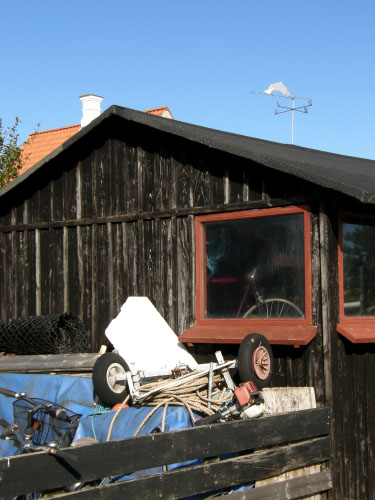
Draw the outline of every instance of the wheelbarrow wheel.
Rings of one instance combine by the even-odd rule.
[[[266,338],[262,334],[254,333],[246,336],[240,345],[238,356],[238,370],[240,378],[242,382],[253,381],[259,390],[269,385],[273,374],[273,356],[271,347]]]
[[[111,352],[102,355],[97,359],[93,367],[92,378],[94,390],[96,394],[102,402],[111,407],[124,401],[128,394],[126,380],[116,380],[117,375],[124,375],[129,369],[128,365],[122,357],[115,353]]]

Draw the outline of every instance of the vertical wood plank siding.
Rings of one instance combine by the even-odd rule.
[[[4,269],[1,285],[6,300],[2,301],[1,312],[3,318],[25,315],[58,313],[67,310],[79,315],[91,332],[93,351],[105,340],[105,328],[129,295],[143,295],[148,296],[178,334],[192,324],[195,316],[194,216],[188,212],[194,209],[211,210],[229,203],[250,203],[267,198],[264,192],[265,181],[264,170],[261,166],[198,146],[193,147],[185,141],[158,133],[146,134],[136,125],[130,129],[94,130],[91,137],[84,140],[80,148],[58,156],[24,184],[14,208],[2,209],[0,223],[11,227],[18,224],[26,224],[26,230],[2,233],[4,248],[1,261]],[[303,359],[279,360],[293,379],[304,385],[307,377]],[[107,221],[105,217],[126,215],[131,219],[123,221]],[[163,216],[164,211],[186,210],[181,214]],[[63,221],[98,220],[77,225]],[[42,228],[32,228],[36,223],[46,223]],[[296,190],[292,181],[288,186],[290,191]],[[144,213],[156,213],[145,219]],[[27,289],[20,284],[27,281]]]
[[[115,118],[112,124],[101,123],[73,147],[46,164],[11,192],[0,205],[0,319],[39,314],[60,313],[69,310],[78,315],[90,331],[93,352],[105,339],[104,330],[129,295],[148,296],[176,333],[180,333],[192,324],[195,318],[195,257],[194,214],[225,210],[248,209],[292,203],[309,203],[311,207],[312,285],[312,315],[317,328],[317,336],[308,346],[297,348],[274,345],[275,367],[273,386],[314,386],[319,404],[333,404],[333,451],[334,499],[353,498],[375,500],[375,456],[374,452],[375,432],[375,354],[373,345],[354,346],[337,334],[338,294],[336,204],[333,195],[292,177],[244,160],[178,138],[122,121],[116,126]],[[238,347],[223,346],[235,355]],[[318,202],[326,197],[327,206]]]

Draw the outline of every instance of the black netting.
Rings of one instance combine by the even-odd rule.
[[[78,317],[68,312],[67,313],[42,316],[36,316],[24,318],[19,318],[7,320],[0,320],[0,352],[13,353],[20,355],[35,354],[50,354],[79,353],[88,352],[88,333]]]

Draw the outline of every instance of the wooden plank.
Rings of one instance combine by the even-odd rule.
[[[58,221],[64,219],[64,201],[65,179],[61,173],[61,169],[58,173],[54,168],[54,178],[51,184],[51,195],[53,196],[53,200],[50,201],[51,209],[52,221]],[[32,222],[35,219],[31,218],[28,222]]]
[[[177,179],[178,175],[174,156],[168,144],[165,144],[160,146],[160,188],[161,192],[160,199],[160,211],[166,211],[177,208]]]
[[[156,159],[156,155],[152,152],[144,147],[138,147],[138,167],[140,176],[139,181],[139,186],[141,186],[140,192],[139,205],[138,207],[141,212],[146,212],[155,210],[156,202],[158,179],[157,171],[155,171],[154,158]]]
[[[199,466],[183,468],[168,472],[112,484],[108,486],[79,491],[56,497],[63,499],[87,499],[93,500],[135,498],[142,498],[142,500],[153,500],[158,497],[167,500],[175,500],[185,496],[214,491],[267,477],[312,463],[320,462],[329,458],[329,438],[319,438],[314,440],[272,449],[217,462],[205,464]]]
[[[40,253],[39,257],[40,267],[40,315],[46,315],[51,314],[50,305],[51,277],[52,272],[52,268],[50,246],[50,230],[39,230]]]
[[[144,272],[144,295],[149,298],[155,301],[156,299],[160,297],[160,291],[159,289],[161,285],[160,280],[160,241],[159,226],[154,219],[150,221],[144,221],[143,225],[144,243],[144,258],[143,262]]]
[[[118,255],[120,266],[117,271],[118,273],[118,279],[116,280],[116,284],[119,290],[118,295],[119,299],[119,303],[118,311],[120,308],[130,294],[129,291],[129,274],[131,274],[131,270],[129,264],[128,238],[127,232],[129,224],[123,222],[119,224],[118,235],[121,236],[121,241],[118,242],[118,253],[121,247],[121,254]]]
[[[80,301],[79,276],[80,272],[79,270],[78,247],[78,235],[77,228],[68,228],[67,233],[67,267],[66,274],[68,295],[67,293],[67,308],[63,311],[69,311],[79,316],[80,306]]]
[[[306,352],[306,381],[305,385],[314,387],[315,391],[316,399],[319,403],[324,403],[325,399],[325,390],[324,377],[322,377],[322,370],[324,365],[322,323],[322,301],[321,278],[320,274],[321,268],[319,217],[317,214],[318,210],[313,207],[310,215],[311,233],[311,306],[312,320],[313,324],[317,326],[317,335],[315,341],[311,342]]]
[[[368,493],[373,490],[373,483],[369,482],[368,475],[368,465],[369,463],[368,450],[372,448],[372,444],[368,437],[370,432],[369,428],[373,427],[372,421],[367,420],[367,408],[366,394],[369,390],[368,384],[362,383],[367,380],[366,360],[368,353],[369,346],[363,345],[354,345],[351,356],[352,368],[352,381],[354,390],[351,396],[355,415],[351,424],[353,439],[352,452],[354,455],[353,465],[354,481],[352,485],[351,495],[355,498],[365,498],[369,496]]]
[[[173,291],[177,289],[176,261],[175,263],[176,253],[176,243],[177,239],[176,234],[176,218],[165,220],[160,220],[160,246],[161,284],[159,302],[161,306],[161,314],[169,325],[174,329],[176,324],[176,295]]]
[[[113,148],[112,141],[108,134],[108,130],[106,130],[105,136],[102,141],[102,149],[103,173],[105,177],[106,181],[106,194],[104,202],[104,215],[112,215],[118,213],[117,208],[117,185],[115,188],[116,181],[121,182],[121,180],[117,178],[116,165],[113,159]]]
[[[188,218],[177,219],[177,272],[178,276],[177,287],[177,306],[178,310],[177,317],[178,324],[176,334],[182,333],[194,320],[193,310],[194,304],[194,300],[193,296],[195,291],[195,262],[191,250],[194,232],[194,221]]]
[[[117,138],[112,138],[110,142],[111,168],[109,169],[111,172],[111,184],[110,191],[113,199],[112,202],[112,215],[117,214],[125,213],[126,209],[125,208],[126,202],[124,188],[126,184],[125,155],[125,144]]]
[[[77,234],[79,258],[78,268],[80,276],[82,276],[82,285],[80,288],[80,311],[79,316],[88,331],[92,332],[92,311],[93,307],[92,300],[92,285],[93,265],[91,251],[90,249],[93,229],[90,227],[81,227],[79,232]],[[93,345],[93,336],[91,333],[90,338],[90,353],[95,349]]]
[[[249,200],[254,202],[255,201],[261,201],[263,198],[264,186],[262,172],[259,168],[254,168],[255,164],[254,162],[250,162],[250,167],[248,161],[247,164],[244,168],[246,171],[249,181]]]
[[[136,223],[135,232],[135,237],[136,247],[135,251],[136,269],[136,273],[133,279],[134,279],[138,288],[138,294],[145,296],[145,265],[144,267],[145,259],[144,232],[145,221],[141,220]]]
[[[40,355],[28,355],[6,356],[0,357],[0,372],[31,373],[70,372],[91,372],[94,364],[99,355],[96,353],[79,353],[77,354],[62,354]]]
[[[211,175],[210,184],[210,195],[214,204],[221,205],[225,205],[225,184],[224,179],[226,171],[225,167],[226,165],[225,156],[216,154],[211,155],[206,155],[205,162],[207,169],[215,172],[215,175]]]
[[[50,243],[50,248],[53,248],[53,252],[51,252],[50,261],[50,270],[51,278],[48,292],[50,303],[50,313],[58,313],[66,311],[68,310],[64,308],[64,284],[65,286],[64,277],[64,233],[62,229],[52,229],[49,231]]]
[[[76,166],[76,218],[81,220],[82,216],[82,166],[81,161],[78,161],[78,162]]]
[[[316,408],[315,392],[313,387],[276,387],[274,388],[264,388],[262,392],[265,402],[265,415],[274,415],[292,411]]]
[[[176,163],[176,167],[179,172],[177,187],[177,194],[176,199],[178,204],[178,208],[185,208],[193,206],[192,179],[192,167],[187,161],[184,157],[182,163]]]
[[[82,229],[79,225],[76,229],[77,245],[77,254],[76,261],[78,271],[77,272],[76,280],[78,289],[76,290],[78,302],[76,305],[76,309],[81,320],[84,318],[84,310],[83,306],[84,300],[84,269],[83,248],[83,244]]]
[[[301,498],[316,493],[321,493],[332,489],[332,484],[331,473],[328,469],[323,471],[294,478],[262,487],[257,489],[246,490],[242,492],[231,494],[231,500],[292,500]]]
[[[373,444],[375,441],[375,427],[372,423],[374,422],[375,416],[374,393],[373,384],[371,384],[371,391],[368,383],[364,384],[365,402],[365,416],[367,424],[367,434],[365,438],[360,439],[367,449],[366,464],[366,478],[370,489],[375,483],[375,450]],[[366,356],[365,360],[366,372],[366,380],[369,381],[375,380],[375,358],[371,354],[373,347],[372,345],[368,347],[369,351]]]
[[[339,316],[338,261],[337,221],[338,217],[336,200],[326,200],[320,205],[321,241],[324,260],[324,268],[322,264],[322,276],[325,288],[322,298],[323,305],[325,305],[325,327],[323,340],[324,360],[324,373],[326,396],[326,402],[333,407],[332,438],[332,462],[331,466],[335,491],[337,498],[345,497],[354,498],[353,487],[354,478],[352,474],[356,458],[352,454],[353,443],[359,438],[352,435],[353,423],[359,409],[353,407],[352,397],[343,397],[343,389],[350,387],[354,388],[350,365],[350,343],[337,334],[336,327]]]
[[[265,414],[269,414],[276,415],[288,411],[304,410],[316,407],[315,392],[313,387],[278,387],[276,388],[267,388],[263,389],[263,395],[265,402]],[[261,487],[265,484],[270,484],[294,477],[295,477],[320,471],[318,464],[304,469],[297,470],[263,481],[257,483],[256,488]],[[310,500],[320,500],[320,496],[309,497]]]
[[[117,315],[128,296],[126,282],[127,284],[127,266],[124,258],[126,254],[124,247],[124,223],[112,224],[112,240],[113,262],[113,270],[114,276],[112,285],[113,287],[113,306],[112,317],[118,316]]]
[[[41,289],[41,253],[40,236],[40,232],[37,228],[35,231],[35,281],[36,287],[35,292],[36,296],[35,300],[36,306],[36,315],[41,315],[42,308],[41,304],[42,300]]]
[[[211,344],[215,343],[226,344],[240,344],[245,337],[251,331],[264,334],[267,338],[270,344],[277,345],[276,344],[297,346],[306,345],[316,336],[316,327],[308,325],[288,325],[287,330],[287,337],[284,330],[278,326],[252,321],[251,325],[241,325],[225,324],[225,320],[221,320],[219,331],[217,325],[195,325],[184,331],[180,337],[181,341],[201,344],[206,343]]]
[[[63,186],[63,219],[73,219],[77,218],[77,185],[76,160],[70,157],[66,157],[65,160],[61,161],[62,167],[64,170],[62,174]],[[43,220],[48,220],[48,218],[44,217]]]
[[[20,288],[22,291],[22,286],[23,282],[22,277],[19,276],[19,273],[22,272],[22,256],[20,260],[20,253],[22,253],[22,241],[17,237],[21,234],[17,232],[13,232],[11,238],[12,254],[12,284],[11,297],[13,313],[13,317],[20,317],[19,306],[19,298]]]
[[[211,189],[207,189],[207,183],[206,174],[207,174],[204,163],[201,157],[194,160],[195,166],[192,170],[192,180],[191,178],[192,186],[192,206],[204,206],[209,204],[210,190]],[[208,198],[206,203],[206,197]]]
[[[7,284],[7,276],[6,269],[7,271],[6,258],[6,242],[8,239],[8,235],[2,234],[0,232],[0,275],[2,278],[0,281],[0,295],[2,298],[0,302],[0,318],[4,320],[7,316],[6,312],[7,294],[8,287]]]
[[[1,252],[2,250],[4,256],[2,278],[4,281],[3,293],[1,296],[1,301],[4,305],[5,311],[5,316],[3,316],[4,319],[12,317],[13,312],[11,294],[13,279],[12,273],[13,269],[12,260],[13,260],[12,247],[12,233],[5,235],[4,242],[4,246],[1,247]]]
[[[45,453],[38,453],[0,459],[0,495],[6,495],[53,488],[74,483],[79,479],[89,480],[117,475],[202,458],[216,457],[226,453],[236,452],[325,435],[329,432],[330,412],[329,408],[323,408],[251,420],[205,426],[102,443],[94,445],[65,449],[64,453],[68,461],[73,464],[75,471],[65,467],[63,462]],[[312,463],[309,448],[314,451],[314,460],[321,462],[329,457],[329,438],[308,441],[307,450],[303,448],[309,458],[302,465]],[[253,468],[265,471],[273,462],[272,471],[266,471],[265,478],[281,472],[276,458],[264,460],[258,453],[258,465]],[[296,460],[287,446],[284,452],[288,458],[287,471],[300,466],[300,459]],[[253,470],[249,479],[261,479]],[[241,477],[238,481],[237,485],[245,479]],[[233,465],[235,474],[237,461]],[[43,477],[39,474],[43,469]],[[250,459],[252,464],[257,463]]]
[[[134,144],[126,145],[124,152],[124,157],[125,177],[127,181],[124,185],[125,209],[126,214],[138,212],[138,199],[137,195],[138,191],[138,172],[137,153],[137,149]]]
[[[92,333],[95,337],[95,343],[92,348],[96,351],[99,351],[100,345],[107,342],[104,333],[108,325],[113,318],[111,311],[111,300],[110,289],[111,281],[109,277],[112,265],[110,262],[113,256],[108,252],[112,251],[112,245],[108,245],[111,236],[108,232],[108,225],[97,226],[96,245],[92,250],[96,253],[95,260],[95,270],[96,274],[95,281],[95,289],[93,292],[96,298],[95,311],[95,324]]]
[[[111,197],[108,191],[107,182],[106,174],[107,175],[106,163],[107,159],[106,155],[107,151],[106,144],[103,144],[102,138],[100,139],[98,138],[100,142],[102,147],[96,149],[95,153],[92,160],[94,165],[93,172],[93,180],[94,193],[95,203],[94,214],[99,217],[108,216],[109,214],[106,209],[107,209],[107,204],[106,200]]]
[[[229,198],[228,202],[230,203],[243,202],[243,193],[244,189],[243,182],[243,173],[241,168],[237,169],[229,168],[228,172],[229,186]]]
[[[326,404],[332,404],[332,398],[333,386],[332,379],[333,375],[331,367],[332,359],[331,334],[331,329],[332,321],[330,307],[330,289],[332,284],[330,280],[329,269],[332,265],[330,258],[328,245],[330,240],[331,228],[326,206],[324,202],[321,202],[319,208],[320,255],[321,277],[322,326],[322,339],[324,375],[324,392]]]
[[[62,260],[63,278],[62,282],[63,294],[63,311],[68,311],[69,309],[69,251],[69,247],[68,228],[64,226],[63,231],[63,243]]]
[[[126,253],[124,257],[124,261],[126,265],[127,289],[129,296],[135,296],[142,295],[141,288],[140,289],[141,281],[138,277],[138,262],[141,257],[138,251],[137,237],[138,231],[138,222],[133,222],[129,223],[125,223],[124,234],[124,248]]]
[[[119,215],[99,216],[94,215],[90,217],[86,217],[79,220],[76,219],[64,220],[63,219],[45,222],[34,222],[11,225],[0,225],[0,232],[8,233],[12,231],[47,229],[53,227],[61,227],[90,226],[94,224],[102,224],[120,222],[131,222],[156,218],[160,218],[181,217],[189,215],[205,215],[213,213],[266,208],[274,206],[280,207],[298,204],[307,203],[305,199],[298,198],[298,199],[291,198],[287,200],[283,199],[272,200],[272,203],[262,200],[231,203],[232,204],[216,204],[204,207],[192,207],[174,208],[169,210],[146,212],[138,212],[135,210],[128,210],[126,214]],[[87,206],[83,204],[83,210]]]
[[[25,264],[27,285],[28,291],[28,295],[26,299],[27,303],[27,312],[24,317],[36,315],[36,303],[37,293],[36,289],[37,285],[37,269],[36,265],[37,263],[36,254],[37,250],[36,241],[36,231],[27,231],[27,241],[26,260]]]
[[[107,283],[108,293],[107,297],[106,304],[108,311],[108,315],[109,319],[108,323],[116,316],[118,312],[114,306],[114,283],[115,279],[114,272],[114,260],[115,256],[114,253],[112,224],[108,222],[106,226],[107,258]]]
[[[94,195],[92,179],[92,175],[93,165],[90,156],[81,156],[80,165],[81,163],[81,187],[82,193],[81,216],[81,220],[85,219],[93,216],[93,211]]]
[[[90,259],[89,273],[87,277],[87,286],[90,286],[91,292],[90,296],[91,318],[91,348],[96,351],[98,351],[100,342],[98,341],[97,326],[97,305],[98,299],[97,295],[98,275],[97,277],[98,270],[98,266],[97,262],[98,258],[97,253],[97,240],[98,226],[93,224],[91,232],[91,241],[89,241],[88,246],[91,254]]]

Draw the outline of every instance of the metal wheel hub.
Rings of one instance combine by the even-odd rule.
[[[255,375],[261,380],[265,380],[269,376],[271,364],[270,356],[268,350],[264,347],[260,345],[254,352],[253,357],[253,367]]]
[[[120,364],[116,363],[113,363],[108,367],[107,372],[107,381],[108,385],[112,390],[114,392],[119,393],[123,392],[124,388],[124,382],[123,380],[117,381],[117,375],[122,375],[126,373],[124,369]]]

